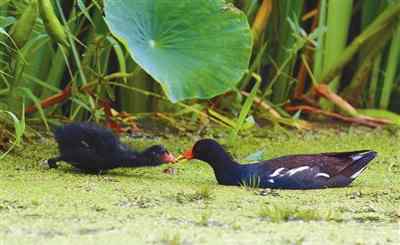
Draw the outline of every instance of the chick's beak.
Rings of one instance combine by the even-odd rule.
[[[161,161],[165,163],[174,163],[178,160],[174,157],[174,155],[168,152],[164,153],[161,157]]]

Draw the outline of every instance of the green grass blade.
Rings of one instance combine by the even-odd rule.
[[[255,98],[260,85],[261,85],[262,79],[258,74],[253,73],[252,75],[255,79],[255,83],[250,93],[250,96],[247,97],[244,104],[241,109],[235,128],[231,131],[230,138],[229,142],[232,143],[234,142],[238,133],[242,128],[249,113],[253,104]]]
[[[392,40],[391,45],[389,52],[388,63],[386,69],[383,87],[382,89],[382,93],[380,99],[380,108],[385,109],[387,109],[390,101],[390,97],[393,87],[394,81],[396,74],[396,70],[399,63],[400,55],[400,24],[399,24],[395,33]]]

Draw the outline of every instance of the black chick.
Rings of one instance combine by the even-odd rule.
[[[160,165],[164,163],[175,162],[174,156],[167,151],[163,145],[154,145],[141,152],[135,151],[131,149],[126,145],[120,142],[119,138],[115,136],[110,129],[104,128],[91,123],[71,123],[57,128],[54,133],[55,140],[57,141],[60,154],[58,157],[49,159],[48,164],[50,168],[57,168],[57,161],[64,161],[85,172],[91,172],[100,173],[106,170],[123,167],[133,167],[156,166]]]

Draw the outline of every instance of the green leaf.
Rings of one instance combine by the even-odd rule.
[[[10,17],[0,16],[0,28],[5,28],[9,26],[10,26],[15,23],[16,19],[14,17]]]
[[[387,119],[391,121],[395,124],[400,125],[400,115],[386,110],[380,109],[358,109],[357,111],[359,114],[373,117]]]
[[[250,29],[245,15],[231,5],[227,5],[221,0],[184,0],[176,1],[154,0],[106,0],[105,5],[106,21],[113,33],[121,40],[125,41],[134,60],[157,81],[161,84],[170,100],[174,102],[192,98],[210,98],[231,89],[236,85],[247,70],[251,53],[252,42]]]

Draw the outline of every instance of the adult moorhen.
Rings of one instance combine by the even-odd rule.
[[[256,185],[261,188],[298,189],[313,189],[333,187],[343,187],[349,185],[354,179],[358,177],[372,159],[376,156],[376,152],[368,150],[336,153],[328,153],[301,155],[291,155],[263,161],[255,163],[242,165],[232,159],[219,143],[211,139],[202,139],[195,143],[192,149],[187,151],[182,155],[186,159],[197,159],[208,163],[213,169],[218,183],[222,185]]]
[[[167,151],[162,145],[154,145],[141,152],[135,151],[128,148],[128,146],[120,142],[119,138],[115,136],[110,129],[103,128],[91,123],[72,123],[57,128],[54,133],[55,140],[57,141],[60,154],[59,156],[48,160],[48,164],[50,168],[57,168],[57,161],[64,161],[85,172],[90,172],[99,173],[106,170],[122,167],[133,167],[156,166],[160,165],[164,163],[175,162],[174,156]]]

